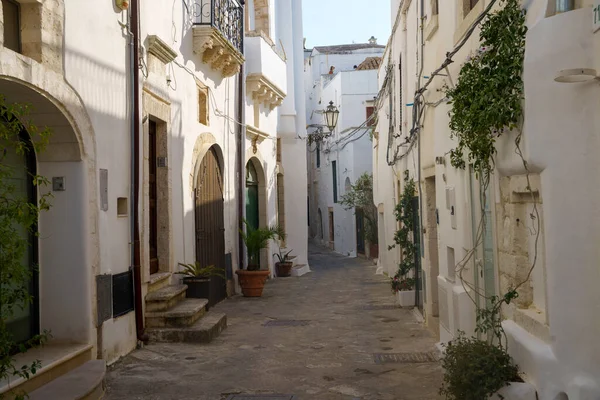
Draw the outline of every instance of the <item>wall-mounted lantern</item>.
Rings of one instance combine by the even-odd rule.
[[[339,110],[333,105],[333,101],[330,101],[324,113],[325,115],[326,124],[330,132],[333,132],[337,125],[339,116]]]

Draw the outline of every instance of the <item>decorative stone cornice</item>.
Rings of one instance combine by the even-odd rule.
[[[211,26],[193,26],[193,44],[194,52],[202,56],[202,61],[210,66],[214,69],[221,72],[224,77],[229,77],[234,75],[239,72],[241,66],[245,60],[243,56],[218,30]]]
[[[272,110],[276,107],[281,105],[286,95],[283,91],[263,75],[259,73],[248,74],[246,79],[247,89],[247,93],[257,102],[262,103],[267,106]]]
[[[148,39],[148,53],[152,54],[165,64],[169,63],[176,59],[178,53],[175,51],[157,36],[155,35],[149,35],[147,41]]]
[[[257,151],[257,145],[261,143],[266,139],[270,137],[269,134],[251,125],[246,125],[246,136],[250,141],[251,139],[253,152],[255,155]]]

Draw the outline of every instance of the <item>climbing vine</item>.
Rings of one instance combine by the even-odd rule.
[[[50,133],[48,129],[39,129],[29,121],[31,109],[28,105],[8,103],[0,94],[0,289],[0,379],[8,381],[14,378],[29,378],[42,366],[38,360],[19,365],[14,357],[18,353],[25,353],[28,349],[42,345],[48,339],[48,332],[33,337],[25,342],[18,341],[13,334],[14,329],[10,323],[18,318],[23,309],[27,309],[34,299],[30,293],[29,289],[33,275],[27,256],[31,244],[29,238],[38,234],[36,226],[39,213],[50,208],[49,199],[52,194],[39,194],[35,204],[23,196],[20,179],[22,175],[37,187],[49,183],[46,178],[36,175],[23,175],[24,171],[14,169],[14,158],[24,158],[29,153],[42,151],[48,140]],[[16,399],[23,399],[25,394],[17,393]]]
[[[444,384],[439,392],[449,399],[466,399],[487,398],[513,379],[516,371],[507,352],[507,338],[502,326],[502,305],[509,304],[519,296],[518,289],[529,280],[537,259],[537,247],[540,230],[540,219],[531,185],[528,165],[521,150],[524,90],[522,75],[525,51],[525,37],[527,30],[525,23],[525,13],[518,0],[500,0],[501,8],[485,17],[481,26],[480,37],[481,47],[467,59],[460,72],[456,86],[445,89],[451,105],[450,118],[451,137],[459,143],[450,153],[451,166],[464,170],[468,164],[475,173],[480,183],[481,218],[477,228],[475,245],[455,267],[463,285],[477,308],[475,333],[487,335],[486,343],[475,339],[458,338],[455,344],[448,344],[446,359],[442,362],[445,369]],[[486,194],[495,165],[496,148],[495,143],[498,136],[515,131],[515,152],[521,159],[525,172],[528,191],[533,201],[533,211],[530,216],[536,233],[534,256],[526,278],[520,282],[515,282],[501,296],[488,296],[462,277],[467,265],[482,243],[486,222],[485,214]],[[488,376],[485,386],[481,384],[481,377],[472,371],[476,364],[480,370],[483,364],[494,370],[507,372]],[[482,307],[471,295],[471,291],[486,300]],[[469,388],[482,387],[479,393]]]
[[[493,170],[496,138],[506,131],[517,128],[523,114],[523,86],[522,75],[525,45],[525,36],[527,29],[525,25],[525,13],[520,7],[518,0],[500,0],[506,5],[499,11],[488,15],[481,27],[480,39],[481,47],[469,58],[460,71],[457,86],[447,89],[446,93],[451,105],[450,119],[451,137],[458,139],[458,147],[450,152],[452,167],[465,169],[465,157],[477,172],[488,175]]]
[[[450,118],[451,137],[458,140],[458,146],[450,152],[451,163],[454,167],[464,169],[468,163],[473,169],[481,183],[481,203],[484,208],[485,196],[495,164],[494,158],[496,154],[495,142],[499,136],[513,130],[519,130],[523,116],[523,85],[522,74],[525,50],[525,37],[527,30],[525,23],[525,12],[521,8],[518,0],[500,0],[502,8],[495,12],[487,15],[481,26],[480,39],[481,47],[469,57],[461,69],[456,86],[447,89],[446,94],[451,105]],[[489,298],[488,307],[478,308],[476,332],[489,333],[490,340],[498,339],[498,344],[502,346],[501,338],[503,334],[500,316],[502,303],[509,303],[518,296],[517,286],[501,296]],[[481,241],[485,227],[484,209],[477,231],[476,248]],[[467,262],[476,250],[472,249],[460,264],[458,272],[461,276]],[[521,137],[520,132],[516,139],[517,153],[521,155],[519,146]],[[523,159],[523,164],[527,171],[527,163]]]
[[[401,290],[412,290],[414,286],[415,282],[414,278],[408,276],[415,266],[415,259],[418,249],[414,242],[415,212],[412,202],[415,195],[416,186],[414,180],[406,175],[404,179],[404,189],[397,205],[394,210],[395,216],[400,225],[394,236],[394,244],[388,247],[389,251],[399,245],[402,253],[402,259],[399,265],[398,269],[391,282],[393,292]]]

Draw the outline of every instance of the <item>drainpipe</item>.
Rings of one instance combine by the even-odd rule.
[[[244,228],[243,220],[244,212],[244,200],[245,177],[244,168],[245,155],[243,149],[244,147],[245,131],[244,88],[244,63],[241,64],[238,79],[238,108],[237,112],[238,128],[238,133],[237,150],[238,156],[237,160],[238,178],[238,239],[238,258],[239,262],[238,269],[244,270],[244,244],[240,233]],[[241,0],[242,12],[241,34],[242,42],[242,53],[244,53],[244,43],[243,41],[245,33],[245,8],[244,10],[245,1]]]
[[[135,314],[137,340],[147,343],[149,338],[144,332],[144,321],[142,297],[140,242],[139,225],[139,156],[140,134],[139,77],[139,13],[138,0],[132,0],[130,10],[131,41],[130,46],[130,59],[131,101],[131,145],[132,149],[131,160],[131,219],[132,223],[131,230],[131,258],[134,278]]]
[[[556,0],[556,14],[570,11],[574,10],[574,0]]]

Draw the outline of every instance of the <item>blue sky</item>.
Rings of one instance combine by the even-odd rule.
[[[358,43],[366,43],[371,36],[375,36],[380,44],[386,45],[391,29],[390,0],[371,0],[367,2],[363,0],[303,0],[303,13],[304,35],[306,39],[306,47],[310,48],[315,46]]]

